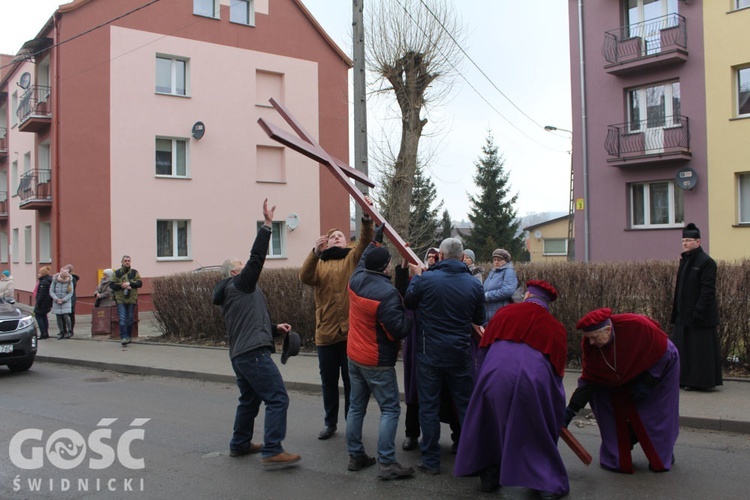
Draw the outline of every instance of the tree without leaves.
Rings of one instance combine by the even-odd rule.
[[[492,252],[495,248],[503,248],[509,251],[514,260],[527,260],[523,236],[517,235],[519,226],[514,205],[517,200],[517,194],[509,197],[510,186],[508,180],[508,174],[504,170],[504,159],[499,155],[491,132],[489,132],[482,150],[483,154],[475,164],[477,171],[473,179],[480,190],[478,197],[470,196],[470,210],[468,217],[473,226],[471,234],[466,237],[466,246],[473,249],[479,261],[490,260]]]
[[[382,0],[366,10],[367,66],[377,76],[378,92],[395,95],[401,125],[400,144],[392,162],[392,175],[386,176],[388,195],[384,197],[384,212],[388,213],[389,224],[406,240],[414,240],[410,232],[413,226],[410,222],[413,189],[418,165],[420,139],[427,123],[426,113],[429,107],[444,98],[451,88],[451,78],[460,59],[460,51],[449,35],[460,41],[461,32],[459,18],[445,0],[428,0],[429,11],[419,0]]]
[[[429,178],[424,175],[424,168],[420,165],[417,169],[414,180],[409,215],[409,240],[410,246],[417,256],[422,257],[430,247],[435,246],[437,230],[439,226],[438,214],[443,205],[443,200],[432,209],[437,197],[435,185]],[[391,195],[390,189],[393,173],[392,168],[382,173],[383,183],[377,190],[379,203],[384,207],[381,212],[385,219],[390,221],[390,208],[392,204],[388,202]]]

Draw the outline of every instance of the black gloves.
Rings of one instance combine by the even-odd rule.
[[[373,240],[375,243],[382,244],[383,242],[383,231],[385,226],[385,222],[383,224],[375,226]]]
[[[566,427],[567,428],[570,423],[577,413],[578,412],[569,406],[565,409],[564,420],[564,427]]]
[[[654,377],[647,371],[645,371],[634,378],[631,387],[631,397],[634,402],[638,402],[646,399],[651,394],[652,390],[658,383],[658,379]]]

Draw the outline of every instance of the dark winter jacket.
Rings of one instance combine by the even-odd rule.
[[[220,306],[226,325],[230,348],[229,354],[231,359],[251,351],[266,347],[273,352],[275,348],[273,338],[277,328],[271,322],[264,294],[257,285],[265,260],[272,231],[270,227],[263,225],[259,230],[252,248],[250,257],[240,274],[225,279],[218,283],[213,291],[213,303]]]
[[[454,259],[439,261],[427,272],[411,279],[404,301],[407,309],[415,309],[419,312],[420,328],[418,335],[417,355],[424,362],[433,366],[464,366],[471,361],[471,346],[472,324],[482,325],[484,318],[484,296],[482,286],[476,278],[472,276],[464,263]]]
[[[401,340],[409,334],[412,327],[412,321],[407,315],[400,295],[391,283],[390,277],[381,272],[366,270],[364,265],[365,257],[377,244],[371,243],[364,252],[353,275],[350,279],[348,289],[350,306],[349,311],[349,329],[347,351],[349,359],[363,366],[395,366]]]
[[[701,327],[713,327],[718,325],[719,321],[716,297],[716,276],[717,266],[714,260],[702,250],[702,246],[691,251],[682,253],[678,271],[672,312],[670,321],[678,326]]]
[[[115,292],[114,296],[116,304],[137,304],[138,288],[142,288],[142,280],[137,270],[130,268],[121,268],[116,270],[111,279],[110,288]],[[122,283],[130,282],[131,289],[122,289]]]
[[[48,314],[51,310],[53,300],[49,293],[52,280],[52,276],[48,275],[39,277],[36,295],[36,300],[34,310],[34,314]]]

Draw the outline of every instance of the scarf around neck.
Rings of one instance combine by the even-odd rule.
[[[348,247],[340,248],[342,247],[333,247],[325,250],[321,253],[320,260],[324,261],[333,260],[337,260],[344,259],[348,255],[352,248]]]

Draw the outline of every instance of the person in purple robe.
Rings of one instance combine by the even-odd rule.
[[[565,412],[566,427],[578,411],[589,403],[596,418],[602,439],[600,450],[600,465],[607,470],[632,474],[633,468],[631,450],[639,442],[649,462],[649,469],[655,472],[669,471],[674,461],[674,448],[679,432],[679,387],[680,361],[677,349],[656,321],[646,316],[634,314],[612,314],[611,309],[603,308],[591,312],[578,321],[577,328],[583,330],[582,349],[583,366],[578,388],[571,397]]]
[[[567,354],[567,337],[565,328],[549,311],[549,304],[557,298],[557,291],[548,282],[528,281],[524,302],[508,305],[497,312],[488,323],[479,345],[480,349],[486,351],[464,421],[454,468],[455,476],[480,476],[482,492],[495,492],[501,485],[533,488],[544,499],[561,498],[569,493],[568,475],[557,447],[565,409],[565,396],[563,377]]]

